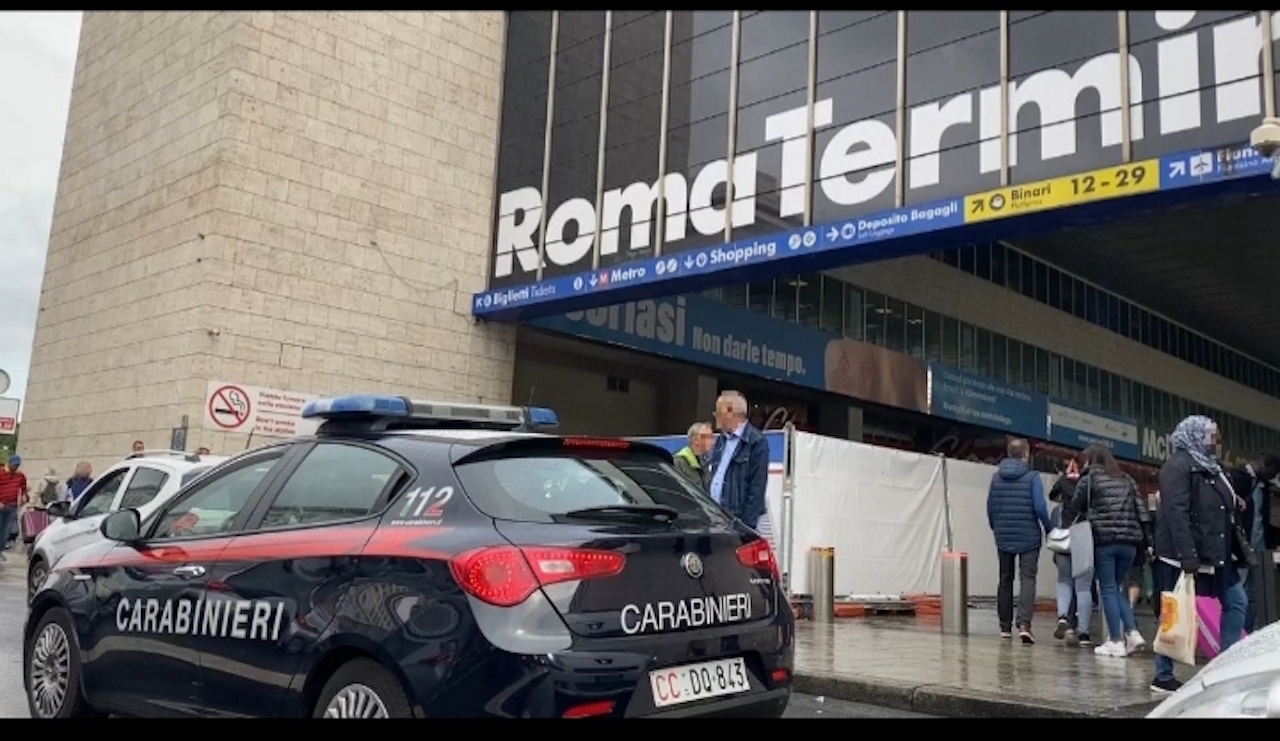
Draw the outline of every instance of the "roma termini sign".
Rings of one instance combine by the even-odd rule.
[[[787,271],[779,262],[831,251],[847,252],[847,263],[860,258],[851,248],[1067,207],[1269,173],[1269,164],[1247,146],[1212,139],[1228,129],[1239,136],[1237,122],[1256,122],[1263,113],[1260,82],[1261,32],[1256,15],[1194,28],[1194,11],[1158,11],[1153,19],[1168,35],[1153,43],[1155,64],[1142,65],[1133,53],[1127,60],[1130,141],[1186,142],[1186,134],[1202,134],[1207,147],[1124,163],[1075,173],[1064,168],[1065,176],[977,193],[964,193],[903,208],[867,213],[866,205],[883,196],[903,174],[909,203],[915,190],[946,191],[947,179],[969,182],[943,141],[961,129],[978,141],[977,169],[984,174],[1001,170],[1001,89],[998,84],[908,108],[903,142],[893,127],[876,117],[840,125],[813,156],[813,191],[848,214],[838,221],[698,249],[681,250],[679,243],[690,236],[723,237],[730,223],[735,231],[754,226],[763,212],[757,190],[759,152],[708,162],[690,177],[674,171],[653,182],[637,182],[604,191],[597,207],[593,193],[549,205],[538,188],[524,186],[498,196],[491,290],[475,295],[472,309],[479,317],[563,312],[566,300],[595,295],[594,306],[626,299],[623,289],[733,271],[735,280],[757,265]],[[1019,147],[1017,131],[1009,133],[1009,166],[1017,168],[1019,158],[1035,157],[1042,162],[1098,161],[1097,149],[1117,148],[1123,138],[1121,55],[1113,51],[1086,59],[1069,70],[1051,67],[1009,82],[1009,121],[1015,131],[1020,115],[1033,108],[1039,123],[1039,148]],[[786,108],[764,118],[764,139],[780,152],[778,193],[770,195],[770,215],[792,219],[804,213],[808,138],[832,129],[834,99],[815,100],[811,127],[808,106]],[[628,231],[629,251],[652,252],[659,202],[663,207],[664,257],[617,261],[622,230]],[[590,270],[597,251],[615,264],[606,269]],[[733,203],[726,206],[719,194],[733,182]],[[538,240],[545,211],[545,248],[540,260]],[[539,268],[554,268],[554,278],[536,281]],[[1209,49],[1213,62],[1205,69],[1200,50]],[[883,245],[875,256],[893,255],[893,245]],[[895,166],[902,146],[906,173]],[[825,261],[837,264],[844,255],[830,254]]]

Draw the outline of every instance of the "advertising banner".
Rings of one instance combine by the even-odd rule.
[[[756,313],[700,296],[681,296],[642,301],[532,320],[530,325],[714,368],[784,382],[923,413],[928,413],[925,366],[914,357]]]
[[[937,416],[1016,434],[1043,439],[1047,433],[1048,398],[979,376],[963,372],[935,363],[929,363],[929,412]]]
[[[1051,400],[1048,405],[1050,424],[1049,440],[1072,448],[1081,449],[1095,443],[1106,445],[1116,457],[1132,460],[1140,459],[1139,429],[1135,421],[1093,411],[1086,411]]]

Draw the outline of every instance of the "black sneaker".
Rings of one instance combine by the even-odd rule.
[[[1065,616],[1060,616],[1057,621],[1057,624],[1053,635],[1055,639],[1062,640],[1071,628],[1069,622]]]
[[[1018,631],[1021,642],[1026,645],[1031,645],[1036,642],[1029,626],[1022,626]]]
[[[1183,683],[1174,678],[1167,679],[1154,679],[1149,688],[1153,693],[1162,694],[1172,694],[1182,687]]]
[[[1079,645],[1084,646],[1088,646],[1092,644],[1090,636],[1087,632],[1078,634]]]

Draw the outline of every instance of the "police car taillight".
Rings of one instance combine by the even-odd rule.
[[[612,551],[528,546],[524,547],[500,546],[464,552],[451,560],[450,565],[454,578],[464,591],[483,602],[501,607],[515,606],[525,601],[540,587],[562,582],[607,577],[620,573],[625,565],[625,555]]]
[[[625,450],[631,448],[631,443],[627,440],[604,438],[568,437],[562,439],[562,446],[570,448],[588,448],[618,450]]]
[[[757,570],[768,570],[776,582],[780,582],[780,575],[774,554],[767,540],[763,538],[736,548],[737,559],[745,567]]]

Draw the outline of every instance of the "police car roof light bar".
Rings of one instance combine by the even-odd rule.
[[[403,397],[374,395],[351,395],[314,400],[306,404],[300,415],[306,419],[320,419],[332,422],[342,422],[344,426],[361,425],[371,430],[405,426],[412,427],[414,422],[430,424],[444,428],[481,426],[490,429],[511,430],[545,428],[558,426],[558,417],[552,409],[415,400]]]

